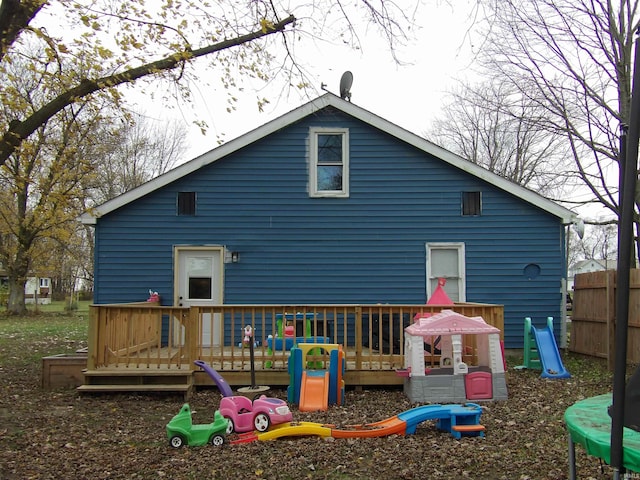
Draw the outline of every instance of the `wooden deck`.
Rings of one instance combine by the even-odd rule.
[[[87,362],[84,385],[79,387],[80,391],[160,391],[173,390],[189,394],[194,387],[214,385],[209,376],[194,365],[193,360],[203,360],[219,372],[231,386],[248,386],[251,381],[251,361],[250,348],[242,343],[244,327],[251,324],[254,334],[254,373],[257,385],[288,386],[287,363],[289,352],[283,349],[272,351],[268,346],[268,339],[281,335],[276,319],[298,318],[303,320],[295,323],[296,335],[310,342],[319,335],[323,342],[343,345],[346,361],[345,383],[352,386],[383,385],[402,385],[403,379],[394,371],[404,366],[404,329],[417,313],[436,313],[444,309],[450,309],[467,316],[482,316],[486,322],[503,330],[503,306],[464,303],[451,306],[425,305],[298,305],[290,306],[258,305],[224,305],[212,307],[169,307],[144,304],[124,305],[95,305],[91,306]],[[463,339],[469,351],[474,351],[474,337]],[[435,366],[440,361],[436,355],[426,361]],[[473,365],[472,355],[464,360]],[[326,358],[319,357],[313,361],[324,362]]]

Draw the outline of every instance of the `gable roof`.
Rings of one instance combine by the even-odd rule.
[[[80,220],[85,224],[95,224],[98,218],[191,173],[312,114],[326,107],[331,106],[357,119],[383,131],[435,157],[525,201],[561,219],[565,225],[577,221],[579,215],[524,187],[510,181],[435,144],[331,93],[327,93],[253,130],[191,160],[161,175],[146,183],[96,207],[91,212],[81,215]]]
[[[455,334],[479,334],[500,333],[499,329],[486,323],[482,317],[468,317],[450,310],[442,310],[441,312],[430,316],[420,318],[413,324],[405,328],[406,333],[416,336],[431,336]]]
[[[597,259],[585,259],[578,261],[569,267],[569,272],[575,272],[583,270],[586,268],[595,267],[589,271],[606,270],[617,270],[617,260]]]

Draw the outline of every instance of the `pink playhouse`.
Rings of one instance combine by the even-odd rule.
[[[404,391],[412,402],[429,402],[434,403],[475,401],[482,400],[507,400],[507,392],[503,352],[500,340],[500,330],[486,323],[482,317],[467,317],[450,310],[444,310],[439,313],[417,315],[413,324],[405,328],[405,370],[407,374],[404,385]],[[439,365],[432,368],[426,368],[425,355],[434,358],[434,354],[439,355]]]

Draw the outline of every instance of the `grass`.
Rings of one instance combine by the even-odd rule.
[[[72,314],[64,313],[64,309],[48,313],[30,314],[26,316],[12,316],[0,315],[0,364],[4,367],[23,367],[35,363],[39,365],[40,359],[44,356],[66,353],[72,353],[82,346],[86,346],[88,329],[88,307],[85,315],[80,312]]]

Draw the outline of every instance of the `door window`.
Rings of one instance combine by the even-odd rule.
[[[187,271],[188,285],[188,299],[204,299],[208,300],[212,299],[212,287],[213,265],[213,259],[209,256],[193,256],[188,259]]]

